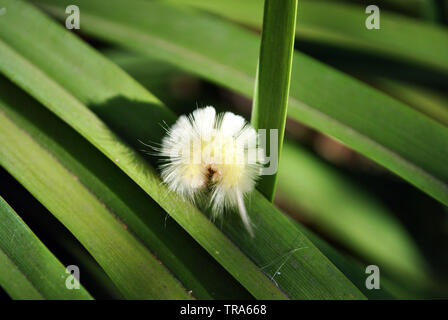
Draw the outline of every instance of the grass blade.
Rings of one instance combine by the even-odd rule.
[[[296,51],[294,58],[288,112],[289,116],[319,131],[334,137],[350,147],[380,164],[446,205],[448,205],[448,168],[446,164],[448,157],[448,129],[384,94],[367,86],[352,78]],[[78,1],[84,8],[84,31],[142,54],[158,58],[248,96],[252,95],[259,40],[257,36],[225,21],[185,9],[180,9],[158,2],[145,2],[132,0],[132,5],[123,10],[118,2],[109,1],[110,12],[104,12],[100,3],[95,1]],[[52,12],[61,14],[61,1],[45,0],[40,2],[51,3]],[[240,48],[236,54],[233,49],[236,45]]]
[[[365,80],[369,83],[396,98],[411,106],[415,109],[427,115],[433,119],[448,127],[448,100],[446,96],[436,91],[420,86],[383,77],[373,76],[369,76]]]
[[[283,285],[288,296],[292,298],[363,298],[362,294],[296,229],[286,217],[278,212],[259,194],[255,196],[255,204],[248,214],[259,215],[258,220],[264,219],[259,231],[261,243],[269,243],[269,246],[256,246],[241,232],[240,225],[234,221],[232,227],[237,236],[230,240],[213,225],[206,216],[191,204],[181,200],[164,186],[153,169],[132,149],[126,145],[101,121],[87,108],[86,103],[108,121],[109,126],[134,143],[140,138],[154,140],[163,133],[161,129],[153,130],[158,124],[158,119],[172,120],[175,115],[164,117],[169,111],[160,106],[154,107],[145,99],[150,95],[123,73],[116,72],[114,80],[107,73],[93,72],[89,68],[96,69],[100,66],[110,72],[118,69],[103,58],[84,46],[81,42],[31,8],[18,1],[14,1],[22,19],[25,13],[28,19],[12,30],[0,31],[0,35],[8,44],[3,43],[0,49],[3,63],[0,67],[9,77],[82,135],[118,166],[157,202],[253,295],[257,298],[272,299],[283,299],[287,297],[281,290]],[[279,289],[260,269],[258,264],[265,259],[277,258],[291,250],[294,241],[307,243],[307,255],[293,252],[289,261],[294,265],[301,265],[302,268],[285,268]],[[111,97],[130,96],[122,88],[127,86],[132,90],[134,100],[143,99],[141,107],[134,109],[138,114],[127,112],[130,106],[136,106],[126,99],[119,99],[114,104],[104,100],[105,92]],[[63,77],[72,73],[83,74],[82,78],[91,83],[99,83],[96,90],[79,85],[70,77]],[[35,23],[46,26],[52,37],[43,36],[32,27]],[[232,242],[233,240],[252,259],[256,258],[257,265],[239,250]],[[266,207],[267,213],[256,211],[261,207]],[[87,18],[87,11],[83,5],[83,18]],[[47,63],[48,54],[52,56],[52,63]],[[7,18],[13,19],[18,17],[11,14]],[[74,59],[67,63],[67,55]],[[92,103],[92,96],[96,97],[96,103]],[[9,23],[2,25],[7,30]],[[74,55],[73,47],[78,48]],[[105,67],[110,64],[110,70]]]
[[[369,261],[374,261],[396,275],[405,279],[412,278],[414,282],[425,283],[429,281],[429,269],[426,263],[409,234],[393,217],[392,213],[383,207],[366,193],[360,191],[358,187],[343,179],[340,174],[299,147],[290,143],[285,143],[283,153],[284,167],[280,168],[279,175],[279,194],[291,205],[297,208],[305,209],[305,215],[313,224],[317,225],[333,238]]]
[[[117,167],[69,127],[43,107],[30,98],[23,92],[3,79],[0,79],[0,95],[5,97],[5,113],[10,117],[30,134],[39,144],[45,148],[63,165],[73,174],[110,210],[129,232],[133,234],[148,248],[154,253],[157,257],[184,285],[197,299],[250,298],[249,294],[229,275],[207,253],[173,221],[168,221],[166,213],[153,201]]]
[[[0,137],[3,142],[0,151],[0,164],[15,177],[65,225],[80,241],[95,258],[118,287],[125,297],[133,299],[151,298],[184,299],[189,297],[184,289],[144,247],[128,232],[124,228],[100,202],[64,167],[58,162],[29,135],[15,124],[2,110],[0,114]]]
[[[280,157],[282,148],[286,119],[290,84],[292,61],[294,46],[295,30],[297,11],[297,0],[287,0],[283,1],[269,0],[265,0],[264,17],[260,51],[253,103],[251,122],[255,129],[265,129],[267,133],[266,136],[266,148],[267,154],[272,155],[276,153]],[[272,202],[274,198],[277,176],[276,172],[272,175],[263,176],[258,185],[258,189]],[[277,130],[278,134],[277,147],[276,151],[270,150],[271,142],[269,133],[271,129]]]
[[[282,154],[282,167],[279,172],[278,193],[279,205],[286,204],[287,208],[299,210],[301,217],[321,230],[358,257],[362,257],[364,261],[372,261],[382,266],[382,289],[389,287],[394,296],[401,298],[416,298],[409,292],[422,293],[432,285],[429,279],[426,262],[408,233],[394,217],[391,212],[374,197],[316,157],[307,152],[301,147],[286,140]],[[169,86],[173,78],[188,76],[175,67],[154,59],[143,58],[124,52],[112,51],[105,55],[142,83],[152,92],[156,89],[161,96],[168,97],[171,93]],[[306,228],[299,228],[369,299],[392,298],[388,292],[365,289],[365,270],[369,263],[362,263],[342,255],[313,235]],[[412,288],[407,287],[410,276],[414,279]],[[169,70],[170,77],[164,73],[160,77],[160,70]],[[399,278],[405,282],[393,283],[395,278]],[[387,281],[390,286],[386,285],[387,274],[394,276]],[[403,286],[403,290],[394,290],[396,285]]]
[[[298,9],[300,16],[296,29],[296,34],[300,42],[304,40],[333,46],[343,50],[349,50],[392,60],[400,63],[404,62],[412,66],[417,64],[431,71],[443,72],[448,75],[448,30],[440,26],[431,25],[381,9],[381,29],[372,32],[364,27],[366,17],[365,6],[343,3],[339,1],[328,1],[300,0]],[[215,0],[168,0],[176,3],[187,4],[253,27],[260,28],[263,17],[263,0],[248,0],[244,1],[234,0],[223,1]],[[407,2],[403,5],[409,9],[411,5]]]
[[[79,289],[73,290],[67,289],[65,282],[68,276],[65,268],[57,259],[34,234],[1,196],[0,199],[0,286],[14,299],[80,299],[84,300],[93,299],[90,295],[81,285]]]
[[[26,14],[28,24],[21,23],[22,28],[0,28],[0,37],[22,50],[32,60],[27,60],[4,42],[0,41],[0,68],[58,116],[73,127],[117,165],[151,196],[220,263],[245,287],[256,297],[268,299],[278,298],[285,299],[285,294],[280,290],[234,245],[194,206],[169,193],[154,170],[133,150],[124,143],[78,99],[85,101],[100,113],[109,112],[105,117],[114,122],[114,127],[120,129],[124,136],[131,127],[123,125],[123,110],[133,106],[137,113],[124,112],[139,124],[132,127],[138,136],[132,142],[137,143],[139,139],[146,141],[155,141],[163,135],[161,128],[162,119],[167,122],[173,121],[174,115],[160,104],[157,100],[117,67],[86,46],[72,35],[69,34],[31,6],[21,1],[12,1],[9,6],[8,19],[21,19]],[[32,34],[33,24],[46,25],[48,34],[52,34],[52,38]],[[86,83],[95,83],[96,90],[81,85],[71,77],[73,73],[85,72],[83,78]],[[57,54],[64,56],[71,55],[80,62],[81,67],[66,63],[66,59],[58,59]],[[105,104],[113,94],[119,102]],[[48,56],[53,56],[53,63],[48,63]],[[0,24],[13,25],[2,19]],[[48,46],[41,46],[47,42],[53,43]],[[77,48],[75,56],[73,52],[73,46]],[[76,98],[70,92],[77,92]],[[33,63],[45,70],[38,69]],[[147,112],[143,118],[141,112]],[[24,35],[19,37],[14,32]],[[42,55],[42,50],[49,52]],[[49,77],[47,73],[51,74],[54,78]],[[60,80],[65,87],[60,86]],[[121,94],[128,98],[123,99]]]

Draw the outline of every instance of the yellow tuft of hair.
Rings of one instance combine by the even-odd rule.
[[[257,143],[257,133],[242,117],[229,112],[217,116],[213,106],[195,110],[190,116],[181,116],[177,121],[168,131],[166,136],[162,141],[160,155],[166,158],[166,162],[161,167],[162,178],[169,188],[183,197],[193,201],[198,197],[208,196],[210,205],[215,216],[219,215],[226,209],[233,209],[237,208],[248,231],[253,235],[251,224],[244,203],[244,196],[253,191],[256,181],[260,176],[262,165],[262,159],[251,159],[251,155],[258,156],[263,153]]]

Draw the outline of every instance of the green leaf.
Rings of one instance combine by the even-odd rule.
[[[264,299],[285,298],[285,294],[246,256],[234,245],[233,240],[252,260],[265,261],[274,257],[276,261],[269,260],[271,268],[285,253],[290,256],[288,264],[302,268],[285,268],[280,286],[292,298],[363,298],[362,294],[310,243],[297,230],[287,217],[277,212],[260,194],[255,194],[254,206],[248,213],[265,221],[259,229],[259,241],[270,245],[256,246],[235,220],[231,226],[238,235],[231,240],[226,237],[194,206],[168,191],[151,167],[134,151],[126,145],[101,121],[85,106],[87,104],[107,121],[108,125],[132,142],[137,144],[137,139],[150,139],[154,142],[162,133],[162,129],[154,130],[160,118],[170,122],[169,110],[159,106],[153,106],[155,99],[149,100],[150,95],[116,67],[79,41],[72,35],[20,1],[14,1],[7,20],[0,20],[0,36],[3,41],[0,47],[0,68],[4,73],[77,131],[101,151],[130,177],[158,203],[255,297]],[[306,243],[306,255],[294,250],[295,241]],[[96,84],[95,89],[81,85],[77,79]],[[83,22],[88,16],[85,5],[91,4],[86,2],[83,6]],[[265,212],[256,210],[264,207],[271,208]],[[144,104],[136,108],[136,101]],[[41,25],[40,30],[36,30],[35,25]],[[97,97],[96,101],[92,104],[92,97]],[[13,23],[18,18],[22,23]],[[135,112],[128,111],[133,106]]]
[[[441,202],[448,205],[448,129],[384,94],[367,86],[352,78],[296,51],[294,58],[288,112],[289,116],[317,130],[334,137],[353,149],[377,162]],[[145,2],[132,0],[125,9],[115,0],[110,2],[106,12],[98,1],[77,1],[83,8],[83,31],[130,49],[136,52],[163,60],[248,96],[252,95],[259,40],[257,36],[237,26],[210,16],[158,2]],[[62,14],[58,6],[62,6],[65,2],[44,0],[52,12]]]
[[[417,64],[433,71],[448,73],[448,30],[443,27],[427,24],[420,21],[389,12],[381,8],[380,24],[381,30],[368,30],[365,26],[365,21],[368,16],[365,12],[365,6],[343,3],[339,1],[330,1],[300,0],[298,9],[299,17],[297,21],[296,34],[298,38],[298,42],[304,40],[331,45],[344,50],[351,50],[369,55],[381,56],[402,63],[413,65]],[[191,5],[225,17],[237,22],[256,27],[261,27],[263,12],[263,0],[247,0],[243,1],[235,0],[222,1],[218,0],[164,0],[172,2]],[[406,1],[406,6],[410,7],[409,1]]]
[[[340,269],[369,299],[392,299],[402,295],[396,295],[396,292],[391,292],[389,284],[385,280],[385,276],[383,272],[381,275],[381,286],[380,290],[371,290],[367,289],[365,284],[366,276],[365,272],[367,265],[359,261],[352,257],[342,253],[340,250],[337,250],[325,241],[309,230],[297,223],[296,225],[313,243],[315,245]]]
[[[405,228],[394,218],[392,214],[380,201],[347,178],[301,147],[286,140],[282,154],[282,165],[279,172],[278,190],[276,200],[278,204],[288,210],[292,216],[300,212],[298,217],[322,231],[334,241],[342,245],[357,257],[362,257],[363,264],[350,257],[342,255],[326,244],[322,245],[322,241],[298,224],[296,226],[370,299],[382,299],[394,297],[402,299],[428,298],[429,290],[434,293],[441,288],[433,283],[424,258]],[[163,96],[168,96],[171,91],[168,86],[174,78],[189,76],[173,67],[154,59],[142,58],[130,53],[109,51],[105,54],[134,77],[138,78],[151,91],[155,89]],[[381,290],[368,290],[365,286],[365,270],[368,264],[377,264],[381,266],[382,274]],[[170,70],[169,75],[159,76],[159,70]],[[414,280],[411,284],[408,280],[411,276]]]
[[[448,100],[446,96],[434,90],[421,86],[383,77],[375,76],[368,76],[365,80],[369,83],[396,98],[404,102],[435,120],[448,127]]]
[[[62,222],[78,239],[95,258],[118,287],[125,297],[133,299],[151,298],[185,299],[189,297],[182,287],[147,250],[144,246],[135,239],[91,193],[64,167],[58,162],[25,131],[18,127],[2,110],[0,114],[0,137],[3,142],[0,151],[0,164],[18,180]]]
[[[5,201],[1,196],[0,199],[0,286],[14,299],[59,299],[93,299],[81,284],[79,289],[69,290],[66,286],[66,280],[69,275],[66,273],[66,269],[35,235],[23,221]]]
[[[304,299],[347,299],[364,299],[364,297],[352,283],[342,277],[340,271],[333,266],[329,259],[319,252],[314,245],[296,226],[295,222],[275,208],[260,192],[254,192],[248,199],[248,211],[254,224],[256,237],[252,240],[242,226],[237,225],[238,219],[237,215],[225,217],[223,224],[223,231],[246,252],[250,252],[251,257],[269,276],[278,286],[295,298]]]
[[[175,223],[168,221],[165,212],[118,168],[68,126],[5,79],[0,78],[0,96],[4,97],[3,111],[43,147],[64,166],[106,206],[126,230],[134,235],[161,260],[166,267],[191,291],[194,297],[201,299],[250,298],[249,294],[229,275],[190,237]],[[77,248],[68,248],[73,253]],[[65,238],[59,241],[66,243]],[[220,277],[215,276],[220,273]]]
[[[285,128],[291,73],[297,10],[297,0],[278,1],[274,0],[265,0],[264,17],[260,51],[253,103],[251,122],[254,129],[266,129],[266,152],[274,159],[276,154],[278,161],[281,153]],[[257,187],[270,201],[274,199],[277,175],[277,174],[263,176]],[[278,146],[276,151],[270,149],[271,144],[270,133],[272,129],[277,131],[278,136],[276,145]]]
[[[28,14],[29,25],[22,23],[23,29],[13,28],[17,32],[24,31],[29,38],[22,38],[23,42],[15,43],[18,38],[9,31],[1,36],[11,36],[8,40],[21,47],[21,52],[32,56],[38,64],[58,80],[62,81],[64,87],[0,41],[2,59],[4,70],[10,71],[9,75],[23,86],[28,89],[52,111],[79,131],[129,175],[147,192],[169,212],[175,212],[175,218],[185,228],[221,263],[246,287],[259,298],[285,298],[284,294],[246,257],[200,212],[192,205],[181,200],[169,193],[154,171],[142,158],[126,145],[115,135],[76,98],[96,106],[91,108],[100,112],[109,112],[107,116],[125,136],[129,127],[123,124],[123,113],[129,115],[136,125],[131,127],[137,135],[132,142],[138,143],[138,138],[144,141],[156,139],[163,134],[160,125],[162,121],[173,122],[174,116],[170,111],[159,104],[157,100],[118,68],[84,45],[34,9],[18,1],[14,1],[15,9],[9,8],[9,19],[19,18],[24,14]],[[74,65],[54,57],[53,63],[47,64],[48,55],[41,52],[38,48],[45,50],[49,55],[61,54],[66,56],[68,52],[79,61]],[[33,27],[31,21],[38,25],[45,23],[52,38],[33,35],[30,31]],[[83,71],[82,82],[91,83],[90,87],[79,86],[79,82],[73,80],[72,75]],[[70,89],[77,93],[77,98],[71,95],[66,89]],[[108,102],[111,94],[115,95],[114,103]],[[122,112],[130,107],[137,113]],[[26,83],[20,78],[22,74],[27,74]],[[52,43],[48,46],[40,46],[46,42]],[[147,112],[146,117],[142,117],[142,112]],[[72,50],[76,47],[76,55]],[[94,83],[95,90],[91,90]]]
[[[367,263],[362,263],[340,253],[299,224],[295,225],[370,299],[410,298],[425,297],[424,293],[429,287],[425,260],[405,229],[393,217],[393,213],[383,206],[373,197],[318,158],[313,156],[298,145],[294,145],[286,140],[282,154],[282,164],[279,174],[277,198],[279,204],[286,204],[286,208],[296,208],[306,220],[321,229],[334,240],[343,245],[357,256],[363,257],[363,261],[372,261],[381,266],[382,274],[381,290],[367,290],[365,284]],[[169,96],[169,85],[173,77],[187,76],[176,68],[154,59],[142,58],[132,54],[116,51],[108,51],[106,55],[134,77],[138,78],[151,91],[157,89],[162,96]],[[171,78],[165,75],[160,77],[160,70],[170,70]],[[410,289],[408,285],[410,276],[414,281]],[[388,278],[388,274],[393,274],[394,278]],[[401,280],[397,284],[396,277]],[[379,243],[378,238],[384,239]]]
[[[322,239],[318,237],[308,229],[302,228],[304,226],[296,225],[345,275],[370,299],[377,299],[381,300],[390,299],[428,299],[428,287],[420,285],[409,280],[409,278],[403,279],[398,279],[385,272],[381,272],[381,284],[380,289],[372,290],[366,288],[366,268],[373,263],[359,260],[336,249]],[[443,293],[440,295],[435,295],[434,298],[443,297]]]
[[[424,259],[407,231],[393,218],[393,214],[386,209],[365,192],[361,191],[359,187],[351,183],[330,167],[308,153],[297,145],[285,142],[282,156],[283,162],[279,172],[279,195],[291,206],[302,209],[303,215],[311,223],[318,226],[327,234],[368,261],[372,261],[381,266],[382,270],[387,270],[404,279],[412,278],[414,282],[425,283],[429,281],[429,269]]]

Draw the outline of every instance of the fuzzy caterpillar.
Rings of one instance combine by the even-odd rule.
[[[260,175],[264,159],[264,150],[257,145],[257,132],[242,117],[229,112],[217,114],[213,107],[209,106],[204,108],[198,109],[188,116],[182,115],[172,127],[167,130],[167,135],[163,138],[161,147],[158,151],[161,157],[165,158],[165,162],[160,166],[162,179],[171,191],[175,192],[185,199],[195,202],[207,199],[208,204],[212,209],[213,216],[218,217],[225,209],[238,209],[241,218],[250,235],[254,236],[253,228],[244,203],[244,196],[253,191],[257,180]]]

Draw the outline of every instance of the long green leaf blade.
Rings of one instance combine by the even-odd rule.
[[[420,65],[431,71],[437,71],[448,75],[448,28],[428,24],[383,10],[381,10],[381,29],[372,31],[365,28],[365,21],[368,15],[365,14],[365,6],[343,3],[339,1],[329,1],[301,0],[298,7],[300,18],[297,23],[296,32],[298,39],[330,45],[345,50],[349,50],[366,54],[384,57],[401,63],[405,62],[409,65]],[[260,27],[263,19],[263,0],[247,0],[243,1],[235,0],[222,1],[218,0],[163,0],[178,3],[187,4],[253,27]],[[406,1],[406,6],[411,7],[412,5]]]
[[[286,120],[294,45],[296,19],[297,13],[297,0],[278,1],[274,0],[265,0],[264,17],[260,51],[253,103],[251,122],[255,129],[266,129],[266,152],[271,156],[281,154]],[[257,188],[272,202],[274,198],[277,177],[277,173],[270,175],[263,176]],[[278,135],[276,144],[278,150],[271,150],[270,130],[276,130]]]
[[[107,61],[86,48],[72,36],[27,6],[27,25],[0,34],[14,49],[5,44],[1,49],[2,58],[9,63],[0,64],[0,68],[13,80],[92,143],[127,174],[156,201],[250,292],[256,297],[265,299],[286,298],[285,294],[249,259],[200,212],[191,204],[181,200],[167,190],[153,170],[141,157],[119,139],[90,111],[80,101],[89,106],[107,120],[108,124],[134,143],[140,138],[149,138],[154,141],[161,131],[151,130],[159,125],[156,119],[165,119],[169,122],[173,117],[163,117],[169,111],[160,107],[154,108],[147,100],[148,93],[141,93],[145,106],[138,109],[138,118],[134,113],[122,112],[131,105],[125,98],[119,105],[97,99],[92,105],[92,95],[100,96],[105,88],[110,97],[114,93],[127,95],[122,87],[126,85],[142,88],[122,74],[117,73],[113,82],[108,75],[105,82],[103,73],[94,73],[88,68],[83,68],[88,62],[94,70],[98,64],[106,70]],[[260,257],[259,252],[240,230],[238,237],[232,238],[245,253],[259,261],[275,256],[279,257],[290,251],[294,241],[301,241],[307,244],[307,254],[303,255],[298,252],[290,252],[289,262],[295,265],[301,264],[304,268],[286,268],[282,278],[290,298],[363,298],[362,294],[294,227],[287,218],[265,203],[260,195],[255,195],[257,205],[248,213],[254,216],[258,214],[265,222],[260,229],[260,241],[272,244],[263,248],[265,254]],[[77,85],[73,79],[64,76],[70,75],[74,70],[78,75],[81,70],[87,81],[102,83],[112,82],[110,86],[99,87],[93,94],[91,88]],[[42,32],[36,32],[32,26],[37,23],[43,24],[44,20],[53,38],[42,37]],[[66,63],[66,56],[82,61],[79,65]],[[256,211],[261,206],[271,208],[267,213]],[[240,226],[235,221],[232,225],[236,233]],[[46,59],[49,54],[53,57],[52,63],[47,63]],[[139,96],[134,88],[134,99],[139,100]],[[72,47],[79,48],[74,55]],[[49,44],[55,40],[59,46]],[[15,1],[18,5],[23,6],[23,2]],[[127,114],[126,125],[122,124]],[[310,288],[306,293],[302,288]],[[9,66],[14,65],[14,72]],[[22,9],[20,17],[25,13]]]
[[[393,214],[374,197],[316,157],[298,145],[285,141],[282,156],[282,167],[279,172],[277,200],[290,209],[297,209],[303,219],[321,229],[334,240],[342,244],[357,256],[362,256],[364,261],[373,261],[382,267],[382,288],[386,288],[385,273],[393,273],[394,277],[401,278],[404,284],[408,284],[409,277],[414,278],[412,292],[428,288],[427,278],[428,271],[425,260],[405,229],[393,218]],[[170,95],[169,85],[171,78],[167,75],[160,77],[160,70],[168,70],[172,77],[187,76],[186,74],[167,64],[155,59],[144,58],[124,52],[108,51],[106,55],[143,84],[151,91],[156,90],[166,98]],[[365,289],[365,268],[369,263],[363,265],[338,253],[327,245],[321,245],[322,241],[303,228],[299,229],[369,298],[391,298],[386,292]],[[401,298],[410,298],[408,288],[403,292],[392,290]]]
[[[249,294],[208,255],[204,250],[175,223],[167,220],[166,213],[118,168],[68,126],[50,112],[6,80],[0,77],[0,94],[4,103],[3,108],[5,113],[47,150],[102,202],[116,217],[126,230],[134,235],[158,257],[163,263],[197,299],[250,298]]]
[[[123,228],[100,202],[64,167],[58,162],[30,136],[16,125],[2,110],[0,114],[0,139],[2,143],[0,150],[0,164],[8,170],[18,180],[62,222],[67,226],[91,253],[126,297],[135,299],[150,298],[185,299],[189,297],[184,289],[134,237]]]
[[[431,90],[422,86],[415,85],[395,80],[381,77],[370,76],[366,78],[367,82],[372,84],[376,87],[411,106],[415,109],[427,115],[433,119],[448,127],[448,98],[439,92],[434,90]]]
[[[334,137],[395,173],[441,202],[448,205],[448,129],[397,101],[311,58],[296,52],[294,59],[288,112],[289,116],[322,132]],[[257,58],[258,36],[231,24],[212,17],[185,9],[180,9],[158,2],[145,2],[132,0],[132,4],[122,11],[118,2],[110,1],[107,13],[97,1],[76,1],[84,7],[84,31],[118,44],[139,53],[164,60],[250,97],[253,92],[254,74]],[[50,3],[55,13],[61,13],[57,6],[62,2],[50,0],[43,0],[46,4]],[[233,50],[238,45],[239,51]]]
[[[77,299],[88,300],[93,298],[90,295],[84,288],[81,283],[79,289],[75,289],[69,290],[66,286],[66,280],[69,275],[64,267],[59,261],[45,246],[35,235],[9,205],[0,196],[0,286],[14,299]]]
[[[351,183],[329,167],[296,145],[285,143],[282,157],[285,165],[279,171],[279,193],[289,205],[305,210],[304,216],[308,217],[309,221],[318,226],[335,239],[366,259],[378,263],[384,270],[388,270],[405,279],[412,278],[416,282],[424,283],[428,281],[429,268],[407,231],[392,217],[392,213],[378,203],[374,199]]]
[[[162,120],[169,122],[174,119],[174,115],[167,109],[161,106],[157,100],[117,67],[100,56],[44,16],[31,6],[27,5],[21,1],[9,1],[8,19],[0,20],[0,36],[19,48],[59,81],[63,83],[64,87],[19,54],[4,42],[0,41],[0,68],[14,81],[24,88],[53,112],[79,132],[127,174],[155,200],[247,289],[257,298],[274,299],[286,299],[285,294],[260,270],[193,205],[181,200],[176,196],[168,192],[153,169],[134,151],[126,145],[99,120],[78,98],[90,104],[97,103],[92,108],[100,112],[108,111],[109,120],[113,120],[116,128],[121,128],[126,136],[126,132],[129,128],[125,126],[123,130],[122,116],[117,117],[116,104],[107,109],[105,105],[98,105],[100,101],[105,102],[115,94],[118,99],[122,95],[128,98],[121,102],[118,107],[131,105],[128,99],[133,98],[144,104],[144,108],[137,109],[141,113],[131,114],[132,120],[139,124],[133,128],[139,130],[134,140],[157,140],[162,134],[160,127]],[[78,73],[85,72],[82,78],[87,82],[100,84],[93,90],[70,79],[72,72]],[[33,22],[37,24],[46,24],[48,33],[53,38],[39,37],[39,33],[32,34]],[[22,29],[15,27],[7,31],[3,26],[11,26],[7,20],[22,19],[23,15],[28,15],[27,24],[21,23]],[[60,59],[55,53],[72,56],[80,62],[81,67],[67,64],[65,59]],[[41,45],[46,41],[54,44],[47,47]],[[77,97],[72,96],[66,88],[77,93]],[[53,63],[48,63],[48,56],[53,56]],[[140,116],[143,111],[148,113],[146,117]],[[77,47],[76,55],[72,50]],[[60,49],[51,51],[47,48]],[[42,50],[49,52],[42,55]]]

